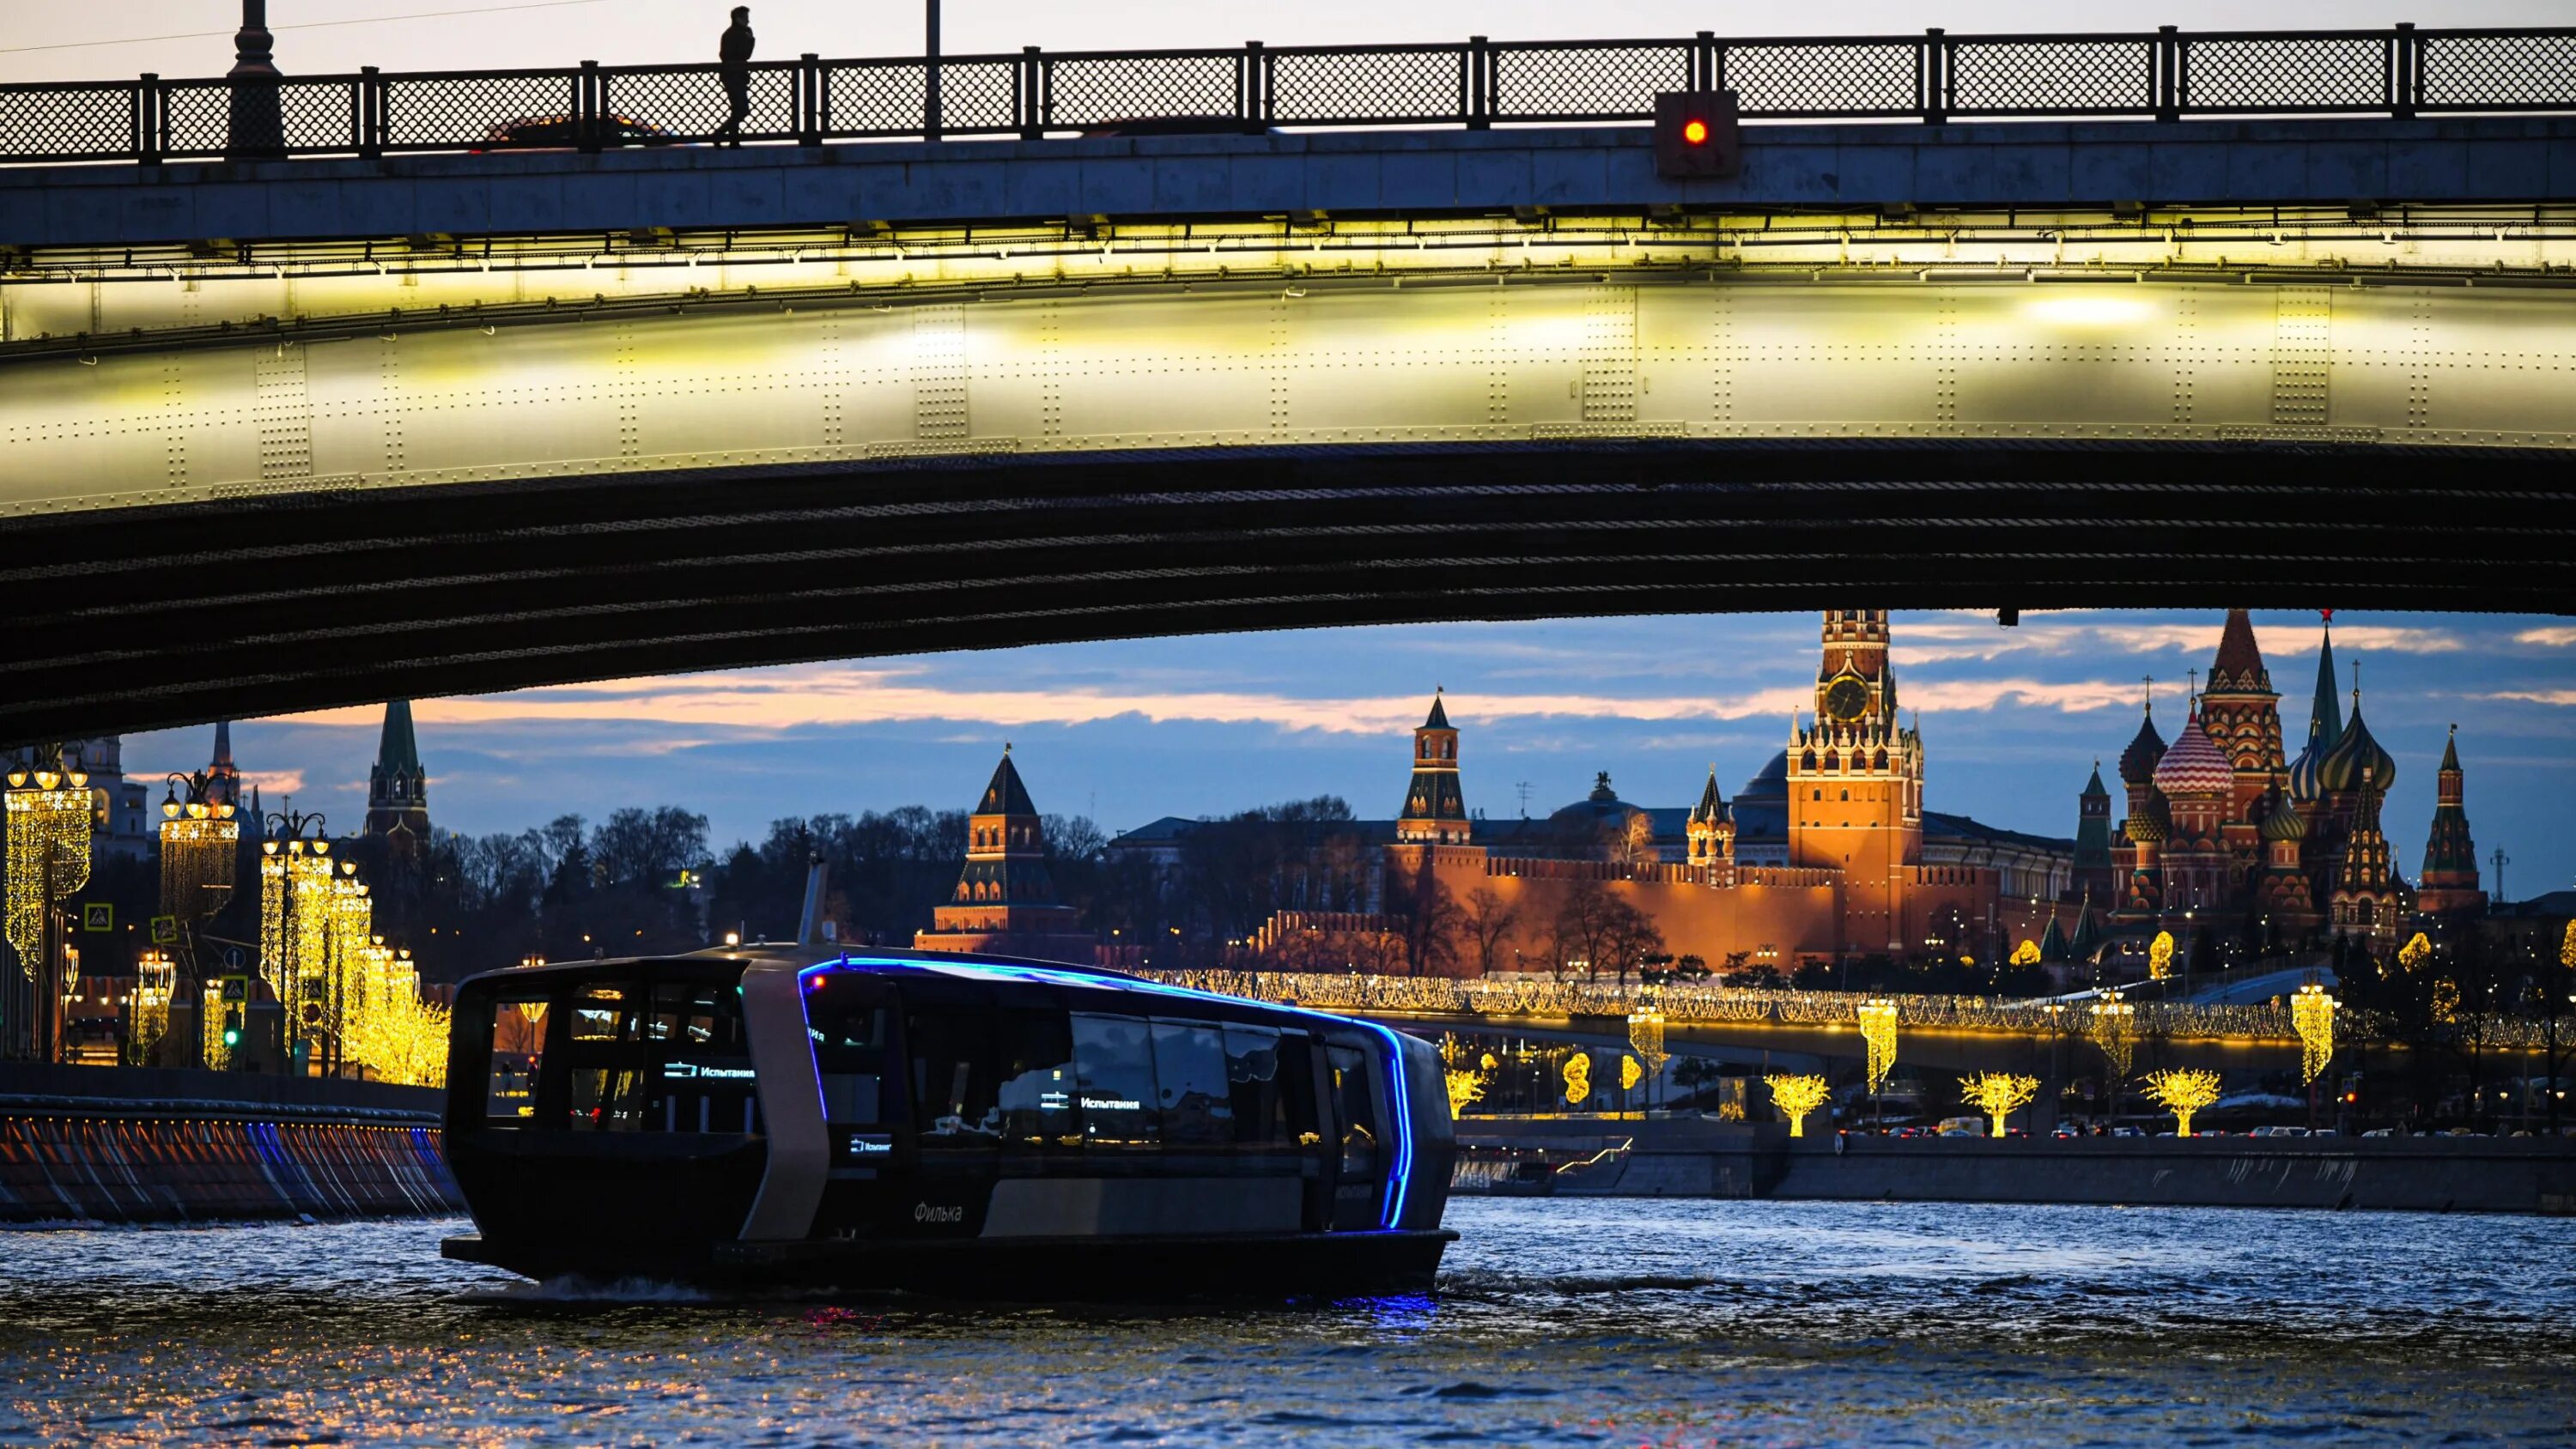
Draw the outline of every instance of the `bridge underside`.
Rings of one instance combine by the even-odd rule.
[[[2570,605],[2567,460],[2559,454],[2313,447],[1889,442],[1866,445],[1712,441],[1220,451],[1080,459],[783,466],[295,497],[58,515],[14,526],[0,596],[26,647],[0,665],[0,736],[41,739],[414,696],[741,665],[1095,639],[1388,622],[1811,608],[1856,595],[1904,608],[2211,604],[2563,611]]]
[[[0,282],[0,600],[22,644],[0,663],[0,739],[36,740],[413,696],[749,664],[1092,639],[1382,622],[1822,607],[1853,596],[1904,608],[2225,604],[2576,612],[2576,301],[2560,236],[2334,217],[2235,231],[2027,217],[1967,234],[1781,226],[1762,260],[1740,226],[1462,222],[1450,230],[1165,229],[1156,258],[1063,228],[1050,243],[882,237],[830,247],[608,250],[576,264],[557,242],[472,256],[434,239],[387,261],[77,259]],[[2250,245],[2308,270],[2279,276],[2224,259]],[[2345,251],[2402,252],[2365,280]],[[2155,266],[2113,267],[2127,246],[2157,249]]]

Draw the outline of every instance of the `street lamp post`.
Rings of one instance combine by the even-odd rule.
[[[229,130],[226,151],[228,161],[282,157],[285,147],[280,90],[280,75],[273,62],[273,36],[265,22],[265,0],[242,0],[242,25],[236,35],[236,61],[228,73]]]

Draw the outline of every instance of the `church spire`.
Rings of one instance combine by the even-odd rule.
[[[206,771],[208,779],[207,803],[240,806],[239,772],[234,759],[228,721],[219,721],[216,726],[211,759]]]

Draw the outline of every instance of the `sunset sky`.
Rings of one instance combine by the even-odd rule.
[[[1599,769],[1638,804],[1690,804],[1713,762],[1729,795],[1780,745],[1791,708],[1808,707],[1818,648],[1817,616],[1779,614],[1347,629],[1023,649],[726,672],[418,703],[416,709],[436,824],[471,833],[521,829],[567,811],[596,818],[623,804],[679,804],[708,815],[720,848],[789,813],[967,805],[1010,740],[1042,811],[1091,814],[1108,830],[1320,793],[1342,794],[1364,816],[1394,815],[1406,782],[1408,741],[1435,685],[1447,686],[1470,807],[1497,816],[1548,811],[1583,795]],[[2004,630],[1987,614],[1899,612],[1895,624],[1901,693],[1926,735],[1930,806],[2018,829],[2071,835],[2075,796],[2096,756],[2109,766],[2134,731],[2146,674],[2168,739],[2182,717],[2186,670],[2206,671],[2224,614],[2212,611],[2042,613]],[[2340,614],[2334,627],[2346,698],[2358,658],[2370,726],[2401,768],[2385,818],[2403,871],[2417,874],[2446,724],[2457,721],[2480,859],[2503,846],[2511,895],[2568,886],[2576,855],[2565,821],[2576,798],[2576,624],[2546,617]],[[236,755],[272,803],[285,790],[344,830],[358,821],[381,711],[365,709],[237,725]],[[2314,612],[2256,612],[2293,754],[2306,732],[2319,625]],[[135,736],[125,754],[134,774],[203,764],[208,731]]]

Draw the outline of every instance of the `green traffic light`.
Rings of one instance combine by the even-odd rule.
[[[222,1032],[222,1040],[224,1045],[229,1048],[238,1045],[240,1040],[240,1031],[228,1028]]]

